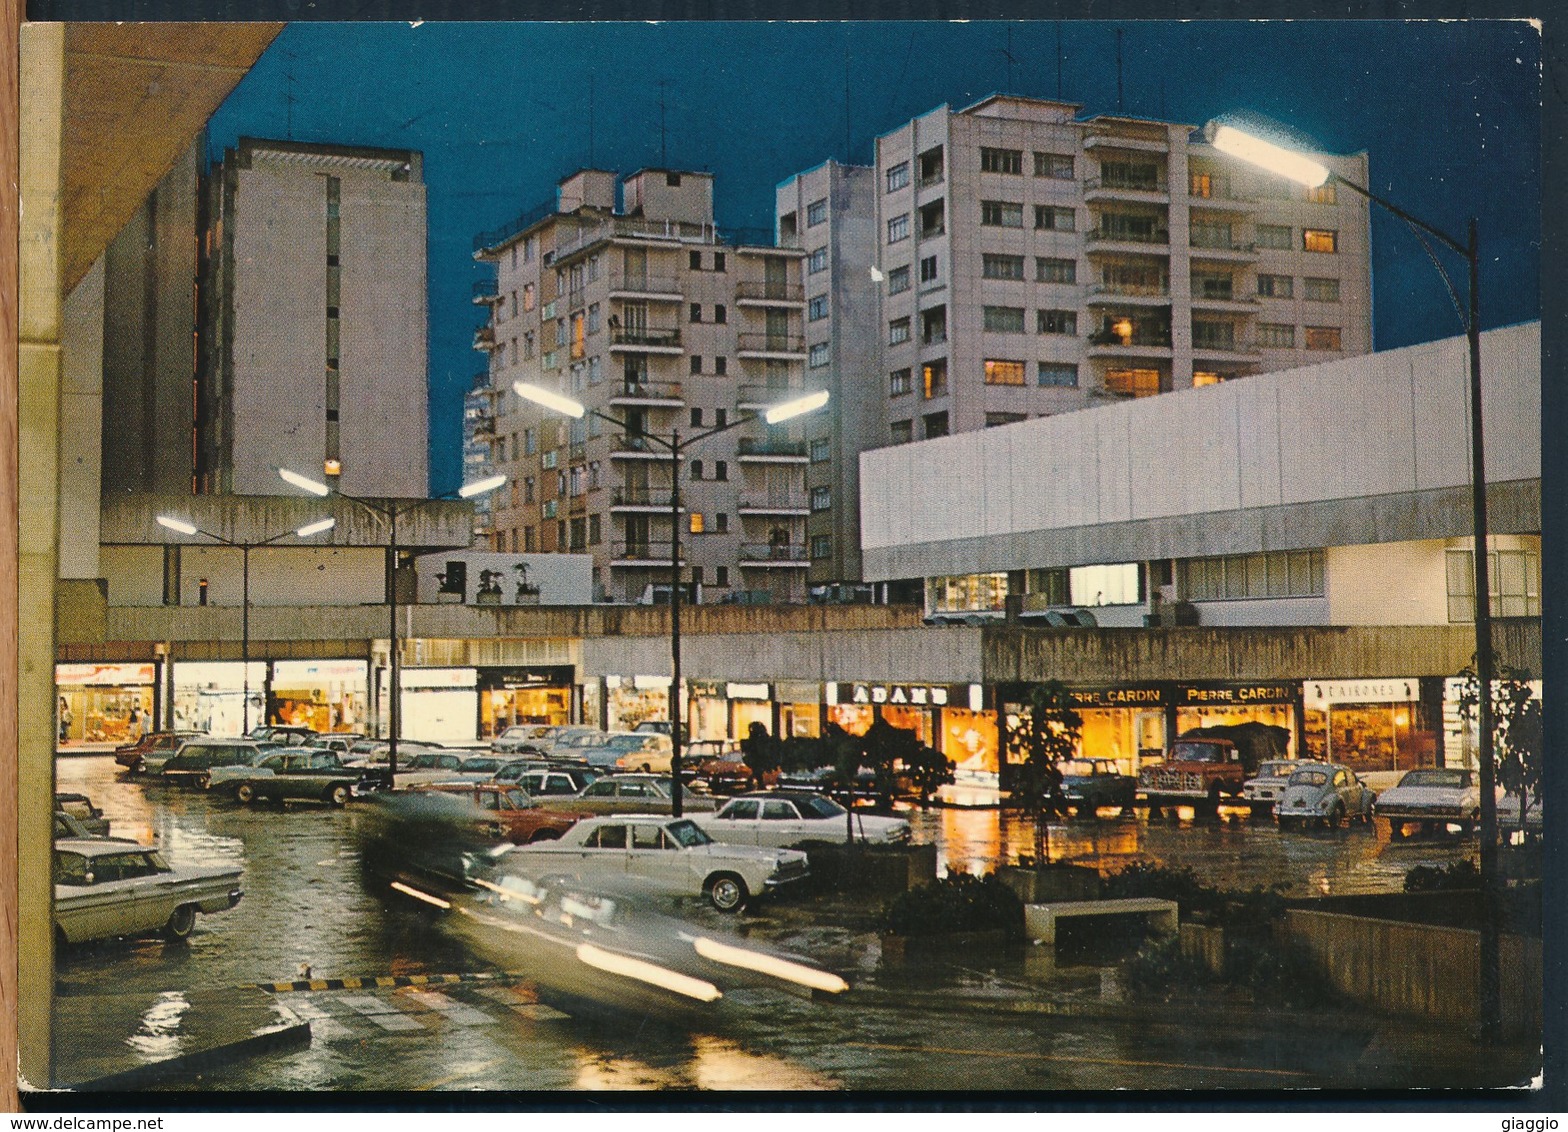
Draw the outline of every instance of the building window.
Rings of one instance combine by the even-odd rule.
[[[903,214],[887,220],[887,240],[889,244],[901,241],[907,238],[909,234],[909,214]]]
[[[1037,310],[1037,334],[1077,335],[1076,311],[1053,309]]]
[[[543,505],[542,514],[545,519],[556,519],[558,512],[558,500],[554,498],[544,501]]]
[[[728,587],[729,583],[729,574],[728,567],[724,565],[715,566],[715,572],[714,585],[717,587]]]
[[[1022,173],[1022,152],[1017,150],[981,147],[980,152],[981,171],[985,172],[1017,175]]]
[[[890,295],[904,292],[910,289],[910,269],[908,265],[892,269],[887,276],[887,288]]]
[[[1075,209],[1044,205],[1037,205],[1034,210],[1035,219],[1034,228],[1042,230],[1071,231],[1075,229]]]
[[[830,535],[816,535],[811,538],[811,558],[827,558],[832,556],[832,540]]]
[[[1021,203],[998,201],[982,201],[981,225],[1014,228],[1023,228],[1023,207]]]
[[[892,444],[897,445],[911,442],[913,438],[912,420],[907,420],[890,422],[890,439]]]
[[[720,482],[725,482],[728,480],[727,469],[727,461],[719,460],[714,462],[713,473],[713,480]],[[716,427],[722,427],[723,421],[716,422]]]
[[[726,268],[726,255],[722,252],[715,252],[713,256],[713,271],[721,273],[725,272]]]
[[[523,503],[530,505],[535,502],[535,478],[531,477],[525,477],[523,485]]]
[[[690,270],[699,272],[702,268],[702,256],[700,251],[690,251],[688,260]]]
[[[705,471],[704,463],[701,459],[691,461],[690,466],[690,478],[695,481],[703,480]]]
[[[691,323],[702,323],[702,311],[701,304],[697,303],[690,304],[689,319]]]
[[[1233,323],[1225,321],[1206,321],[1194,320],[1192,324],[1192,338],[1194,347],[1198,349],[1221,350],[1229,351],[1235,349],[1235,327]]]
[[[727,358],[724,356],[719,356],[714,358],[714,374],[721,376],[727,374]]]
[[[937,256],[933,255],[920,259],[920,280],[921,284],[936,281],[938,272],[938,263]]]
[[[924,438],[929,439],[948,436],[949,432],[948,413],[945,411],[925,415],[922,419],[924,430]]]
[[[698,355],[691,355],[689,358],[689,373],[693,375],[700,375],[703,371],[703,358]]]
[[[725,304],[715,304],[714,309],[714,316],[713,320],[715,324],[724,325],[727,321],[727,308]]]
[[[523,532],[523,551],[530,553],[536,551],[536,531],[534,527],[528,525]],[[517,533],[514,529],[511,533],[512,548],[515,552],[517,545]]]
[[[1161,392],[1162,376],[1159,370],[1138,368],[1139,369],[1113,369],[1106,372],[1104,382],[1106,391],[1124,396],[1138,398],[1157,395]]]
[[[589,333],[596,333],[600,331],[601,327],[601,306],[597,303],[589,305],[588,312],[588,323],[587,328]]]
[[[1340,298],[1340,281],[1336,278],[1322,278],[1306,277],[1304,281],[1304,298],[1309,301],[1328,302],[1338,302]]]
[[[1528,549],[1492,551],[1488,553],[1490,605],[1493,617],[1540,617],[1540,566],[1538,552]],[[1472,623],[1475,615],[1475,584],[1473,556],[1470,550],[1451,550],[1446,553],[1448,604],[1448,620],[1452,623]]]
[[[1330,181],[1321,185],[1305,189],[1307,202],[1332,205],[1337,203],[1337,196],[1336,185]]]
[[[811,510],[820,512],[831,508],[831,489],[827,486],[817,486],[812,489],[810,500]]]
[[[987,305],[983,307],[983,323],[985,331],[1001,333],[1023,333],[1025,325],[1024,308],[1019,308]]]
[[[983,278],[989,279],[1022,281],[1024,277],[1024,256],[984,253],[982,259]]]
[[[1176,574],[1179,597],[1192,601],[1244,600],[1270,598],[1319,597],[1324,594],[1324,553],[1319,549],[1178,560]]]
[[[704,410],[699,407],[690,409],[689,421],[692,428],[697,429],[704,427]]]
[[[1023,386],[1026,382],[1024,361],[985,359],[984,364],[984,380],[987,385]]]
[[[893,192],[908,186],[910,179],[909,163],[905,161],[892,166],[886,171],[886,183],[888,192]]]
[[[810,441],[809,452],[809,458],[812,463],[822,463],[830,460],[830,442],[828,438],[815,438]]]
[[[727,533],[729,529],[728,518],[728,513],[720,512],[714,515],[714,527],[715,533]]]
[[[694,511],[689,514],[689,533],[694,534],[702,534],[705,530],[705,526],[703,513]]]
[[[826,293],[810,298],[808,306],[808,321],[818,321],[828,317],[828,297]]]
[[[908,317],[892,320],[888,323],[888,345],[896,345],[909,341],[911,323]]]
[[[813,227],[825,222],[827,215],[827,199],[823,198],[808,204],[806,214],[808,227]]]
[[[1135,604],[1141,600],[1139,567],[1135,562],[1077,567],[1069,569],[1069,596],[1073,605],[1095,606]]]
[[[1217,222],[1201,222],[1192,224],[1190,228],[1190,246],[1197,248],[1229,249],[1234,248],[1232,230],[1230,223]]]
[[[1039,362],[1037,370],[1037,385],[1048,387],[1076,387],[1078,383],[1078,369],[1076,364],[1070,363]]]
[[[1259,347],[1270,348],[1295,348],[1295,329],[1294,325],[1259,323],[1257,328]]]
[[[600,545],[602,541],[602,523],[600,514],[590,514],[588,518],[588,545],[593,546]]]
[[[891,372],[889,382],[889,395],[895,397],[910,393],[912,388],[912,370],[908,367]]]
[[[1307,252],[1337,254],[1337,231],[1333,230],[1313,229],[1303,229],[1303,250]]]
[[[1259,248],[1275,250],[1292,250],[1294,246],[1292,240],[1292,227],[1284,225],[1258,224],[1257,229],[1257,244]]]
[[[815,274],[827,270],[828,264],[828,250],[825,246],[812,251],[807,259],[808,274]]]
[[[1327,327],[1309,326],[1304,328],[1305,346],[1306,350],[1323,351],[1338,351],[1342,349],[1341,327]]]
[[[808,365],[813,368],[819,368],[829,364],[830,356],[830,343],[818,343],[811,346],[808,353]]]
[[[919,209],[920,219],[920,235],[924,240],[945,234],[945,201],[939,200],[923,206]]]
[[[1192,276],[1192,293],[1195,298],[1228,301],[1234,299],[1234,284],[1232,276],[1228,274],[1195,273]]]
[[[937,360],[932,362],[926,363],[922,366],[922,386],[924,398],[929,400],[946,394],[947,390],[946,373],[946,360]]]
[[[1073,155],[1035,151],[1033,155],[1034,159],[1034,176],[1047,178],[1070,180],[1075,177]]]
[[[1072,284],[1076,283],[1076,261],[1072,259],[1060,258],[1035,257],[1036,282]]]
[[[536,435],[533,429],[525,429],[523,433],[523,449],[524,455],[530,456],[535,454],[537,450],[537,440]],[[514,451],[514,459],[516,452],[516,444],[514,435],[513,447]]]
[[[1257,292],[1259,296],[1284,299],[1293,297],[1293,277],[1286,275],[1260,274],[1257,278]]]
[[[1212,385],[1220,384],[1229,379],[1227,375],[1215,372],[1195,370],[1193,374],[1193,387],[1197,388]]]

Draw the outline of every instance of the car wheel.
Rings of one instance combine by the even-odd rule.
[[[211,774],[202,774],[197,780],[198,787],[203,790],[209,790],[211,786]]]
[[[719,873],[708,879],[706,893],[711,904],[720,912],[731,913],[738,911],[748,898],[748,891],[742,878],[732,873]]]
[[[1344,808],[1342,804],[1336,803],[1324,817],[1323,820],[1324,827],[1331,830],[1337,828],[1344,816]]]
[[[192,905],[182,905],[174,910],[164,928],[164,935],[171,940],[183,940],[190,935],[194,927],[196,916],[196,908]]]
[[[234,795],[236,800],[243,804],[247,804],[253,801],[255,797],[255,790],[253,785],[249,783],[242,783],[235,787]]]
[[[325,795],[325,800],[332,805],[340,807],[347,805],[350,795],[350,791],[347,785],[339,783],[334,785],[328,789]]]

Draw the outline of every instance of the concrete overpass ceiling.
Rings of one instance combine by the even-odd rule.
[[[284,25],[276,23],[72,23],[67,25],[63,158],[63,294],[69,294]]]

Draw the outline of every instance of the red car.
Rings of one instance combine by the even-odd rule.
[[[441,783],[418,788],[468,798],[484,813],[487,833],[499,840],[506,840],[518,844],[557,839],[583,815],[542,807],[520,787],[483,783]]]
[[[147,733],[134,743],[117,747],[114,756],[117,764],[128,769],[134,769],[144,755],[157,751],[174,752],[180,745],[189,740],[202,737],[204,733],[190,730],[178,731],[159,731]]]

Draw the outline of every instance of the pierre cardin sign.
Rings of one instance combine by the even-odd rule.
[[[1108,688],[1073,688],[1069,690],[1076,706],[1083,708],[1155,708],[1164,706],[1169,700],[1168,692],[1164,687],[1156,685],[1126,686]]]
[[[1240,683],[1181,685],[1175,689],[1177,706],[1247,706],[1253,704],[1280,704],[1293,702],[1296,695],[1296,684],[1282,682]]]
[[[951,689],[945,685],[940,686],[856,683],[839,687],[839,702],[857,704],[885,704],[919,706],[946,706],[951,700]]]

